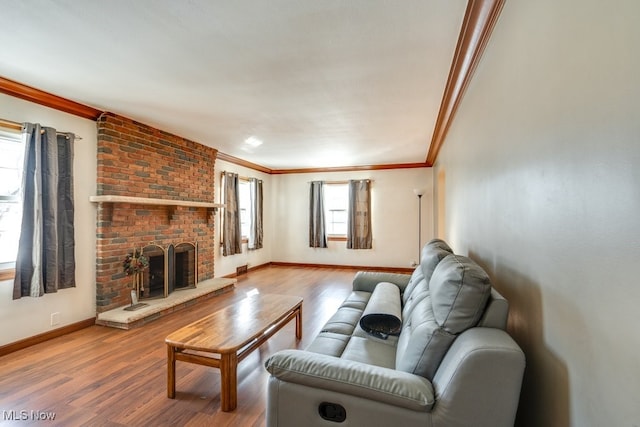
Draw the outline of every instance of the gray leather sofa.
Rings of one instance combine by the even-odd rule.
[[[522,350],[505,331],[509,304],[492,286],[486,273],[469,258],[455,254],[443,240],[434,239],[423,247],[420,264],[411,275],[359,271],[354,278],[352,292],[306,350],[286,350],[275,353],[264,363],[269,373],[266,422],[270,427],[325,426],[509,426],[513,424],[518,404],[525,360]]]

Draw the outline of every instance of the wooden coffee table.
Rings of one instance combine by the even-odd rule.
[[[165,340],[168,352],[167,379],[167,394],[169,398],[175,398],[175,371],[176,361],[180,361],[219,368],[221,375],[221,409],[226,412],[234,410],[237,405],[237,365],[250,353],[261,345],[292,319],[296,318],[296,339],[302,339],[302,297],[268,294],[258,294],[242,300],[171,333]]]

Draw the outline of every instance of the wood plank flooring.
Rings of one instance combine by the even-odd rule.
[[[26,425],[67,426],[265,426],[266,387],[268,374],[264,368],[264,360],[280,349],[306,347],[351,290],[351,282],[356,270],[348,268],[341,269],[270,266],[252,271],[240,277],[235,290],[167,316],[139,328],[127,331],[99,326],[94,326],[0,357],[0,426]],[[177,329],[243,298],[251,291],[303,296],[303,340],[295,340],[295,322],[291,322],[238,365],[238,408],[233,412],[227,413],[220,411],[220,372],[216,369],[178,362],[176,370],[176,399],[167,399],[166,380],[166,348],[164,338]],[[37,420],[50,414],[56,415],[54,420]]]

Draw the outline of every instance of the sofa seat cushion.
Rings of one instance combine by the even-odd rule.
[[[371,292],[363,291],[354,291],[342,302],[341,307],[347,307],[357,309],[361,311],[365,309],[372,294]]]
[[[390,335],[383,339],[370,334],[364,331],[360,325],[358,324],[354,330],[352,334],[353,337],[358,337],[367,339],[375,341],[392,347],[395,349],[397,346],[399,335]]]
[[[340,357],[343,353],[351,337],[348,335],[338,333],[326,332],[320,332],[306,349],[306,351],[337,357]]]
[[[370,365],[394,369],[396,364],[395,358],[396,356],[396,349],[392,346],[371,339],[352,336],[347,344],[341,356],[342,359],[354,361]]]
[[[363,310],[358,309],[346,306],[341,306],[327,322],[322,328],[322,332],[329,332],[338,333],[346,335],[351,335],[353,332],[361,317]]]

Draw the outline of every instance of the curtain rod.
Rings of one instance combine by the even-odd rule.
[[[21,123],[8,120],[0,118],[0,127],[3,127],[8,128],[14,130],[21,131],[22,129],[23,124]],[[68,138],[70,134],[74,135],[75,140],[82,140],[82,137],[81,137],[70,132],[62,132],[56,131],[56,134],[60,135],[64,135]],[[44,131],[41,132],[44,133]]]
[[[253,178],[249,177],[238,175],[239,180],[249,181]],[[228,171],[222,171],[221,174],[223,176],[228,172],[234,173],[236,172]],[[259,181],[263,181],[261,179],[255,178],[256,179]]]
[[[323,181],[326,184],[350,184],[348,183],[352,180],[346,180],[330,181],[326,180],[328,181]],[[362,181],[373,182],[373,180],[371,179],[359,179],[361,180],[359,180],[357,179],[352,181]],[[308,181],[308,183],[314,182],[312,181]],[[323,180],[315,180],[317,181],[321,181]]]

